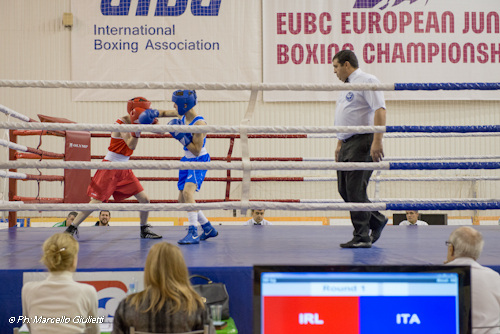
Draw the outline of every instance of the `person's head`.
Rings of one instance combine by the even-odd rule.
[[[138,119],[141,113],[145,110],[150,108],[151,104],[152,103],[145,98],[143,97],[136,97],[131,99],[127,102],[127,111],[129,115],[131,124],[137,124],[139,123]]]
[[[252,215],[252,219],[253,218],[255,222],[259,223],[263,220],[265,212],[265,210],[262,210],[256,209],[251,211]]]
[[[101,212],[100,210],[99,219],[100,225],[106,226],[107,225],[108,225],[110,218],[110,211],[106,210],[102,210]]]
[[[43,251],[43,255],[41,261],[47,267],[50,272],[65,271],[72,271],[76,270],[78,258],[79,244],[69,233],[57,233],[48,238],[44,243],[42,247]]]
[[[172,98],[173,103],[174,101],[174,107],[177,111],[180,116],[184,115],[190,110],[197,104],[197,96],[195,90],[178,90],[173,93]]]
[[[419,217],[419,215],[418,210],[407,210],[406,213],[406,217],[409,223],[410,222],[411,224],[415,224],[417,221]]]
[[[447,261],[448,262],[460,257],[468,257],[477,260],[481,253],[484,245],[484,241],[481,233],[474,229],[467,226],[463,226],[458,228],[452,232],[449,238]]]
[[[343,50],[336,53],[332,59],[332,63],[334,68],[334,72],[341,81],[345,82],[351,73],[355,71],[359,66],[357,58],[355,54],[350,50]]]
[[[67,226],[71,225],[78,214],[77,212],[70,212],[67,217],[66,222],[66,226]]]
[[[199,295],[195,292],[190,283],[188,270],[182,253],[179,247],[165,242],[160,242],[152,246],[147,257],[144,269],[144,291],[131,296],[131,302],[138,309],[141,304],[149,295],[150,304],[147,311],[151,310],[155,313],[159,311],[168,299],[172,304],[172,314],[182,309],[191,314],[200,307],[203,307],[203,301]]]

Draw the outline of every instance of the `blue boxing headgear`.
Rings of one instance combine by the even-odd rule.
[[[178,109],[178,114],[182,116],[196,105],[197,101],[196,91],[194,90],[178,90],[173,93],[172,97],[172,101],[177,105]]]

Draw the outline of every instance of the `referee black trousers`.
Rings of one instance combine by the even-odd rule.
[[[373,170],[356,170],[354,171],[337,171],[338,183],[338,191],[345,202],[360,203],[372,203],[368,198],[367,191],[368,183]],[[352,137],[342,144],[339,154],[339,162],[373,162],[370,153],[371,145],[373,141],[374,134],[360,134]],[[377,211],[350,211],[351,221],[354,228],[353,236],[355,241],[370,241],[369,235],[370,229],[376,229],[385,223],[386,217]]]

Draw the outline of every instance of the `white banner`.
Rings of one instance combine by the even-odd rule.
[[[261,2],[253,0],[224,1],[217,0],[71,0],[71,6],[74,17],[74,25],[72,29],[72,80],[79,81],[187,82],[238,82],[242,83],[261,82],[262,69],[261,64]],[[125,101],[134,96],[144,96],[151,100],[171,100],[172,91],[152,90],[120,90],[98,89],[91,90],[73,89],[73,101]],[[234,91],[216,92],[199,91],[198,98],[202,101],[233,100],[248,100],[249,92]]]
[[[331,60],[335,53],[343,49],[350,49],[356,52],[361,70],[377,76],[382,83],[396,83],[499,82],[500,64],[500,37],[499,24],[500,0],[456,1],[452,0],[263,0],[263,37],[264,83],[340,83],[333,72]],[[385,92],[386,99],[500,99],[498,92],[492,91],[406,92]],[[266,101],[327,101],[336,100],[338,93],[314,92],[266,92],[264,96]]]

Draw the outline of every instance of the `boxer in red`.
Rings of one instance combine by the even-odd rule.
[[[97,170],[88,188],[87,194],[91,199],[90,203],[98,203],[107,202],[111,196],[118,202],[134,195],[140,203],[149,203],[150,201],[139,181],[132,171],[133,170]],[[111,132],[111,141],[108,151],[103,161],[120,162],[127,162],[137,146],[140,132],[131,133],[129,132]],[[159,114],[158,110],[150,109],[151,102],[142,97],[137,97],[128,101],[127,108],[128,115],[118,118],[115,124],[156,124]],[[158,239],[163,237],[151,231],[150,227],[147,223],[149,212],[145,211],[140,211],[140,238]],[[66,232],[72,235],[78,234],[78,226],[94,211],[80,211],[71,225],[67,227]]]

